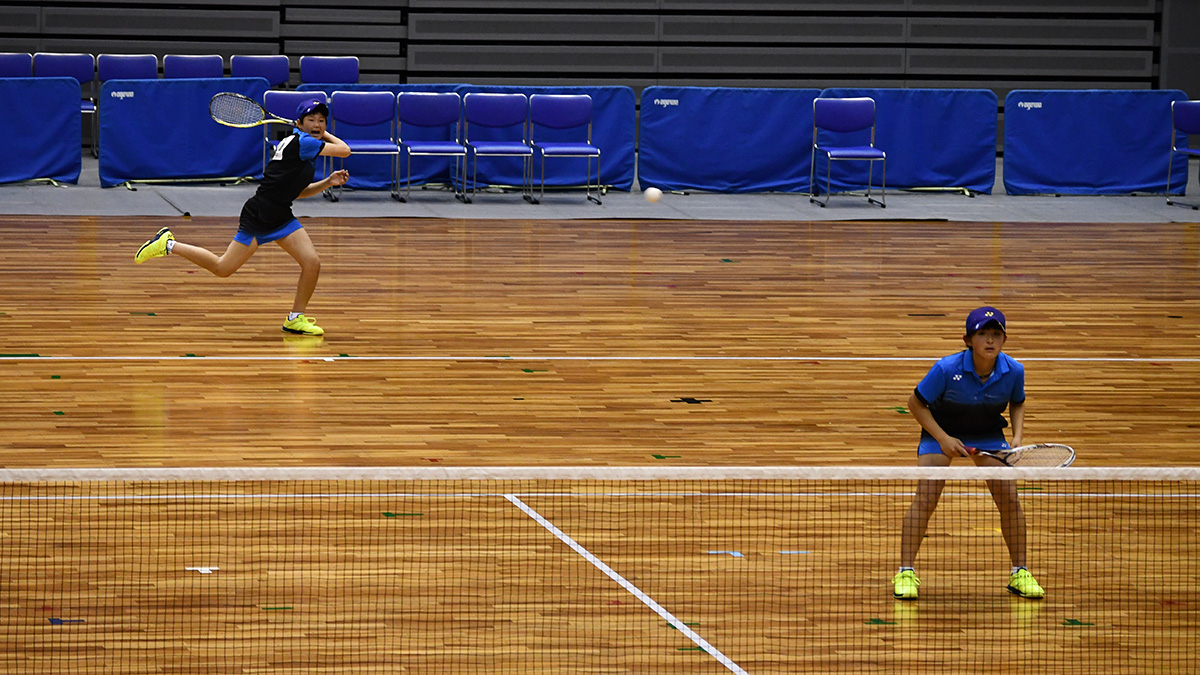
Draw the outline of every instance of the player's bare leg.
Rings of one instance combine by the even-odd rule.
[[[218,277],[228,277],[238,270],[253,254],[258,249],[258,243],[253,243],[248,246],[235,241],[230,242],[225,253],[219,256],[201,247],[187,244],[176,241],[173,245],[172,254],[177,255],[200,267],[204,268]]]
[[[299,263],[301,270],[293,305],[292,312],[304,313],[315,289],[319,276],[321,263],[320,258],[307,232],[302,228],[276,242]]]

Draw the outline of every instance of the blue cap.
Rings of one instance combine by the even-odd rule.
[[[328,118],[329,110],[324,101],[318,98],[314,98],[303,102],[298,105],[296,113],[296,120],[301,120],[307,115],[317,113],[321,114]]]
[[[966,320],[966,335],[969,336],[993,323],[997,324],[1002,331],[1006,332],[1005,318],[1002,312],[994,307],[984,306],[971,311]]]

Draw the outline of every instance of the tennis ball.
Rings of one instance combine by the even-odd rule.
[[[655,187],[648,187],[643,193],[646,200],[652,203],[660,200],[663,194],[661,190]]]

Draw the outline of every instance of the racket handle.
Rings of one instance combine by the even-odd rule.
[[[965,448],[968,453],[968,454],[973,455],[978,454],[978,450],[976,447],[970,446],[965,446]]]

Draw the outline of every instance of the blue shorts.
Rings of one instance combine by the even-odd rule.
[[[959,437],[965,446],[987,451],[1006,450],[1011,448],[1001,432],[993,435],[966,437]],[[918,455],[935,454],[943,454],[940,444],[932,436],[923,435],[918,447]]]
[[[303,228],[298,220],[294,219],[279,228],[265,235],[251,235],[239,229],[234,237],[234,241],[249,246],[257,240],[258,245],[269,243],[286,237]]]

